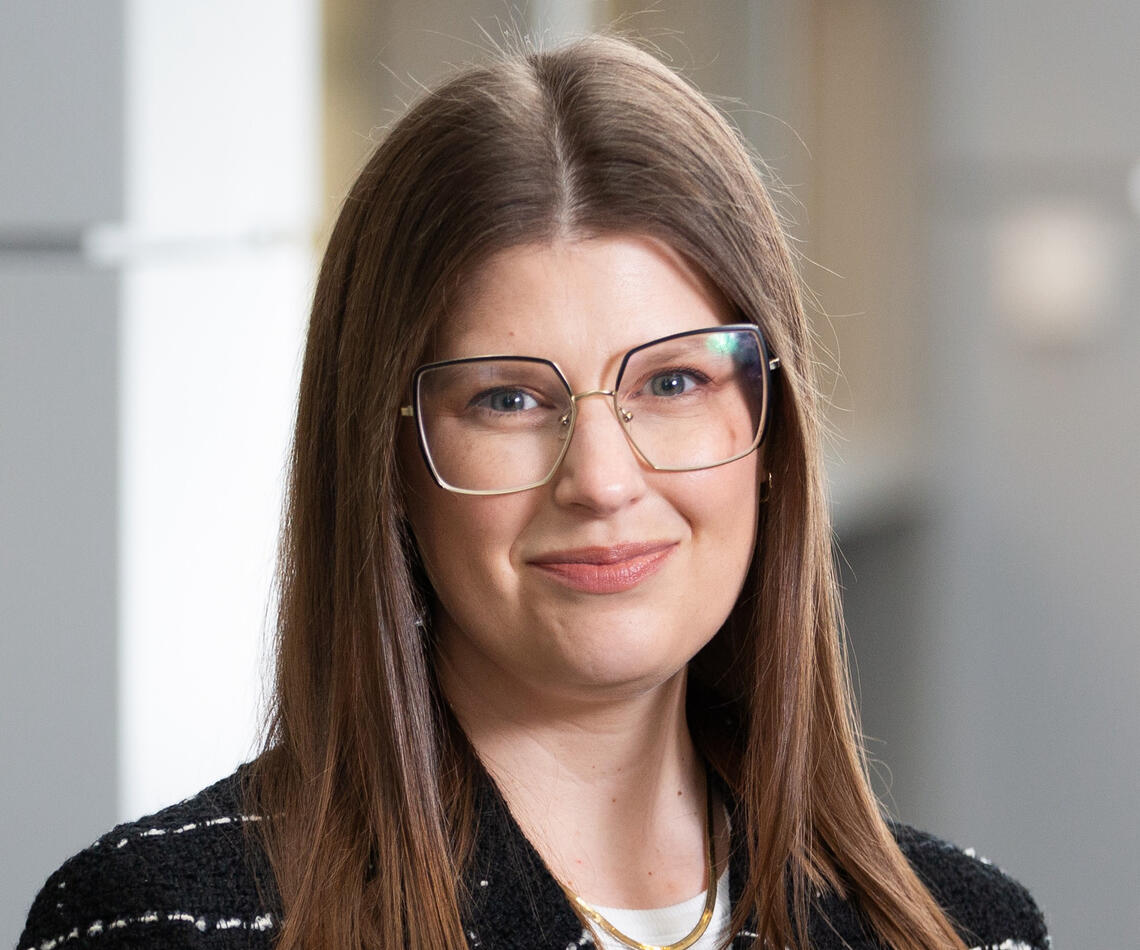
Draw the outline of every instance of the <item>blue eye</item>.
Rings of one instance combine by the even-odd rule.
[[[517,413],[538,408],[538,402],[533,396],[520,389],[503,388],[490,390],[480,394],[469,403],[474,407],[485,409],[497,413]]]
[[[698,385],[698,381],[689,373],[677,371],[671,371],[653,376],[649,381],[649,390],[654,396],[665,397],[674,397],[690,391]]]

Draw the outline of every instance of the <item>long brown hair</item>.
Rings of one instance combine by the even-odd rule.
[[[831,888],[855,898],[878,934],[896,950],[964,946],[898,849],[869,788],[846,677],[820,446],[821,421],[800,287],[781,225],[742,139],[707,101],[653,57],[620,40],[594,37],[553,51],[514,55],[463,72],[423,98],[391,130],[353,186],[333,231],[318,281],[304,363],[281,559],[276,694],[265,751],[250,771],[248,797],[266,816],[264,839],[286,914],[279,947],[464,948],[459,883],[471,842],[472,752],[441,709],[427,640],[417,621],[429,598],[405,520],[397,441],[406,384],[465,279],[498,249],[562,237],[617,232],[646,234],[664,240],[704,272],[746,320],[758,323],[782,365],[766,453],[775,488],[761,513],[754,563],[729,621],[693,664],[689,708],[695,739],[731,790],[748,850],[749,875],[735,919],[752,915],[771,946],[805,946],[806,903],[811,888]]]

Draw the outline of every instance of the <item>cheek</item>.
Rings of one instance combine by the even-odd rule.
[[[738,558],[746,555],[750,557],[755,538],[758,500],[758,474],[760,467],[755,456],[750,456],[721,467],[692,473],[690,482],[686,487],[689,503],[689,518],[695,532],[707,535],[709,539],[723,541],[727,547],[723,554]]]
[[[709,613],[718,616],[717,627],[737,601],[753,557],[757,538],[758,490],[757,477],[761,467],[753,456],[718,468],[696,473],[686,489],[688,505],[683,510],[692,528],[696,562],[693,566],[696,596],[704,600]]]
[[[425,571],[437,597],[445,607],[466,603],[486,604],[492,591],[502,592],[511,583],[510,553],[525,516],[516,510],[520,496],[480,497],[459,495],[439,488],[425,470],[419,475],[410,478],[407,504],[408,516]]]
[[[725,500],[717,513],[721,523],[725,540],[723,554],[726,571],[736,580],[736,595],[738,595],[754,553],[757,536],[757,486],[754,477],[742,481],[734,495],[734,501]]]

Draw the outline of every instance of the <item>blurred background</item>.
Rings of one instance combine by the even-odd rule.
[[[1046,912],[1058,947],[1140,948],[1140,150],[1140,6],[1129,0],[952,0],[535,1],[520,7],[498,0],[88,0],[0,0],[0,773],[0,942],[15,942],[32,896],[52,868],[118,821],[159,808],[227,773],[255,748],[281,482],[313,271],[338,203],[373,142],[421,88],[510,35],[547,42],[609,24],[645,39],[728,112],[767,162],[812,292],[822,378],[832,402],[831,482],[855,676],[880,792],[894,814],[986,855],[1029,886]]]

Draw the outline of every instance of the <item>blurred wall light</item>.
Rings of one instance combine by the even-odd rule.
[[[1024,341],[1050,347],[1066,347],[1090,342],[1102,334],[1110,320],[1119,289],[1122,242],[1117,228],[1098,210],[1085,204],[1058,201],[1022,207],[995,222],[990,249],[991,291],[996,312]]]

